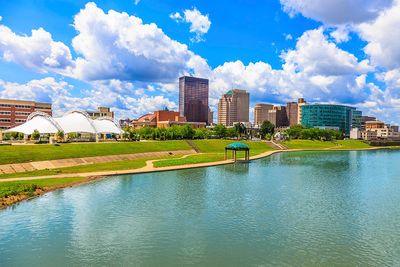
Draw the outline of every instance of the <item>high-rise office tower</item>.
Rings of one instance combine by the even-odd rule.
[[[268,110],[266,120],[269,121],[277,127],[285,127],[289,125],[286,108],[285,106],[273,106],[275,107],[271,110]]]
[[[298,109],[297,124],[300,124],[301,126],[302,120],[302,107],[308,103],[303,99],[305,98],[299,98],[298,101]]]
[[[289,126],[293,126],[298,124],[298,119],[299,111],[298,113],[299,106],[297,102],[288,102],[286,106],[286,110]]]
[[[234,89],[229,91],[225,94],[222,97],[219,101],[218,108],[218,123],[222,124],[226,126],[233,126],[233,123],[238,122],[249,122],[249,102],[250,100],[249,93],[244,90]]]
[[[208,104],[209,98],[209,83],[208,79],[185,76],[179,78],[179,109],[180,115],[186,117],[188,122],[203,122],[208,123],[208,116],[209,108]]]
[[[261,126],[263,122],[267,120],[269,110],[273,110],[274,106],[275,105],[269,104],[256,104],[254,108],[254,125],[256,125]]]

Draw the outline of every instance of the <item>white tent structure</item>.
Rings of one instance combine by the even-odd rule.
[[[86,112],[78,111],[79,110],[75,110],[69,112],[62,117],[58,118],[54,118],[61,127],[66,134],[71,133],[90,133],[94,134],[99,133],[96,129],[94,125],[93,121]]]
[[[35,112],[30,115],[25,123],[16,127],[10,129],[4,132],[19,132],[28,135],[32,134],[36,130],[41,134],[54,134],[62,130],[65,134],[72,133],[88,133],[97,135],[98,134],[122,134],[121,128],[110,118],[102,118],[95,120],[91,119],[89,115],[85,112],[77,110],[73,110],[59,118],[51,118],[48,114],[41,112]]]
[[[40,112],[35,112],[30,115],[25,123],[23,124],[8,130],[4,131],[5,132],[18,132],[22,133],[26,135],[30,135],[35,131],[33,130],[37,130],[41,133],[55,134],[59,131],[62,131],[62,129],[53,118],[51,118],[48,114]]]
[[[122,134],[123,131],[121,129],[113,120],[112,118],[102,117],[99,118],[93,121],[94,125],[95,128],[98,133],[108,134],[112,133],[117,134]]]

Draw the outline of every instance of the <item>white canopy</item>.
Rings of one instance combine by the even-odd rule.
[[[23,124],[13,128],[6,131],[4,132],[19,132],[28,135],[32,134],[35,131],[33,130],[37,130],[41,133],[46,133],[55,134],[58,130],[57,126],[47,117],[45,116],[34,116],[34,117]]]
[[[93,121],[92,119],[88,117],[85,113],[78,111],[73,111],[69,113],[60,118],[55,118],[55,120],[60,126],[66,134],[69,133],[81,132],[86,133],[96,133],[96,129],[94,128]]]
[[[106,118],[102,118],[95,120],[91,119],[86,112],[78,111],[72,111],[59,118],[53,118],[46,114],[41,112],[32,113],[24,124],[18,126],[10,129],[4,132],[20,132],[28,135],[32,134],[36,130],[42,134],[48,134],[46,133],[54,134],[58,131],[62,131],[67,134],[75,132],[80,133],[90,133],[94,134],[101,133],[109,133],[120,134],[123,132],[120,128],[112,119]]]
[[[93,121],[95,127],[98,133],[107,133],[122,134],[122,130],[111,120],[107,119],[98,119]]]

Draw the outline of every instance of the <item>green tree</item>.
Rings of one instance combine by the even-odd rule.
[[[291,126],[287,131],[286,129],[286,134],[288,135],[290,139],[299,139],[301,135],[301,133],[303,129],[304,128],[300,125],[294,125],[296,126]]]
[[[213,129],[215,133],[217,136],[217,137],[221,138],[225,138],[227,133],[227,129],[224,125],[220,124],[218,124],[213,128],[215,129]]]
[[[238,137],[239,133],[237,129],[234,127],[232,128],[227,128],[226,134],[226,138],[227,137],[231,138]]]
[[[33,133],[31,135],[31,139],[34,140],[39,140],[40,136],[40,135],[39,131],[35,129]]]
[[[234,129],[236,130],[238,136],[241,136],[246,135],[246,130],[247,130],[245,125],[242,123],[237,123],[234,125]]]
[[[18,133],[18,140],[23,140],[24,138],[24,134],[22,133]]]
[[[275,129],[275,125],[271,123],[272,122],[266,120],[266,121],[263,122],[260,129],[261,136],[264,137],[268,134],[273,134]]]
[[[146,126],[139,129],[139,133],[140,137],[144,138],[145,139],[152,139],[154,136],[154,128],[153,128]]]
[[[19,133],[17,132],[11,132],[10,135],[11,139],[15,140],[18,139]]]
[[[131,127],[127,126],[125,127],[124,127],[122,135],[122,138],[126,140],[130,140],[130,137]]]
[[[56,134],[56,137],[58,141],[63,141],[65,136],[64,131],[58,130]]]

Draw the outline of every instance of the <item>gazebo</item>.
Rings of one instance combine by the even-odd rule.
[[[232,155],[235,162],[237,161],[237,151],[245,151],[245,160],[249,160],[250,156],[250,150],[249,146],[243,143],[236,142],[230,144],[225,147],[225,159],[226,161],[227,157],[228,150],[232,151]]]

